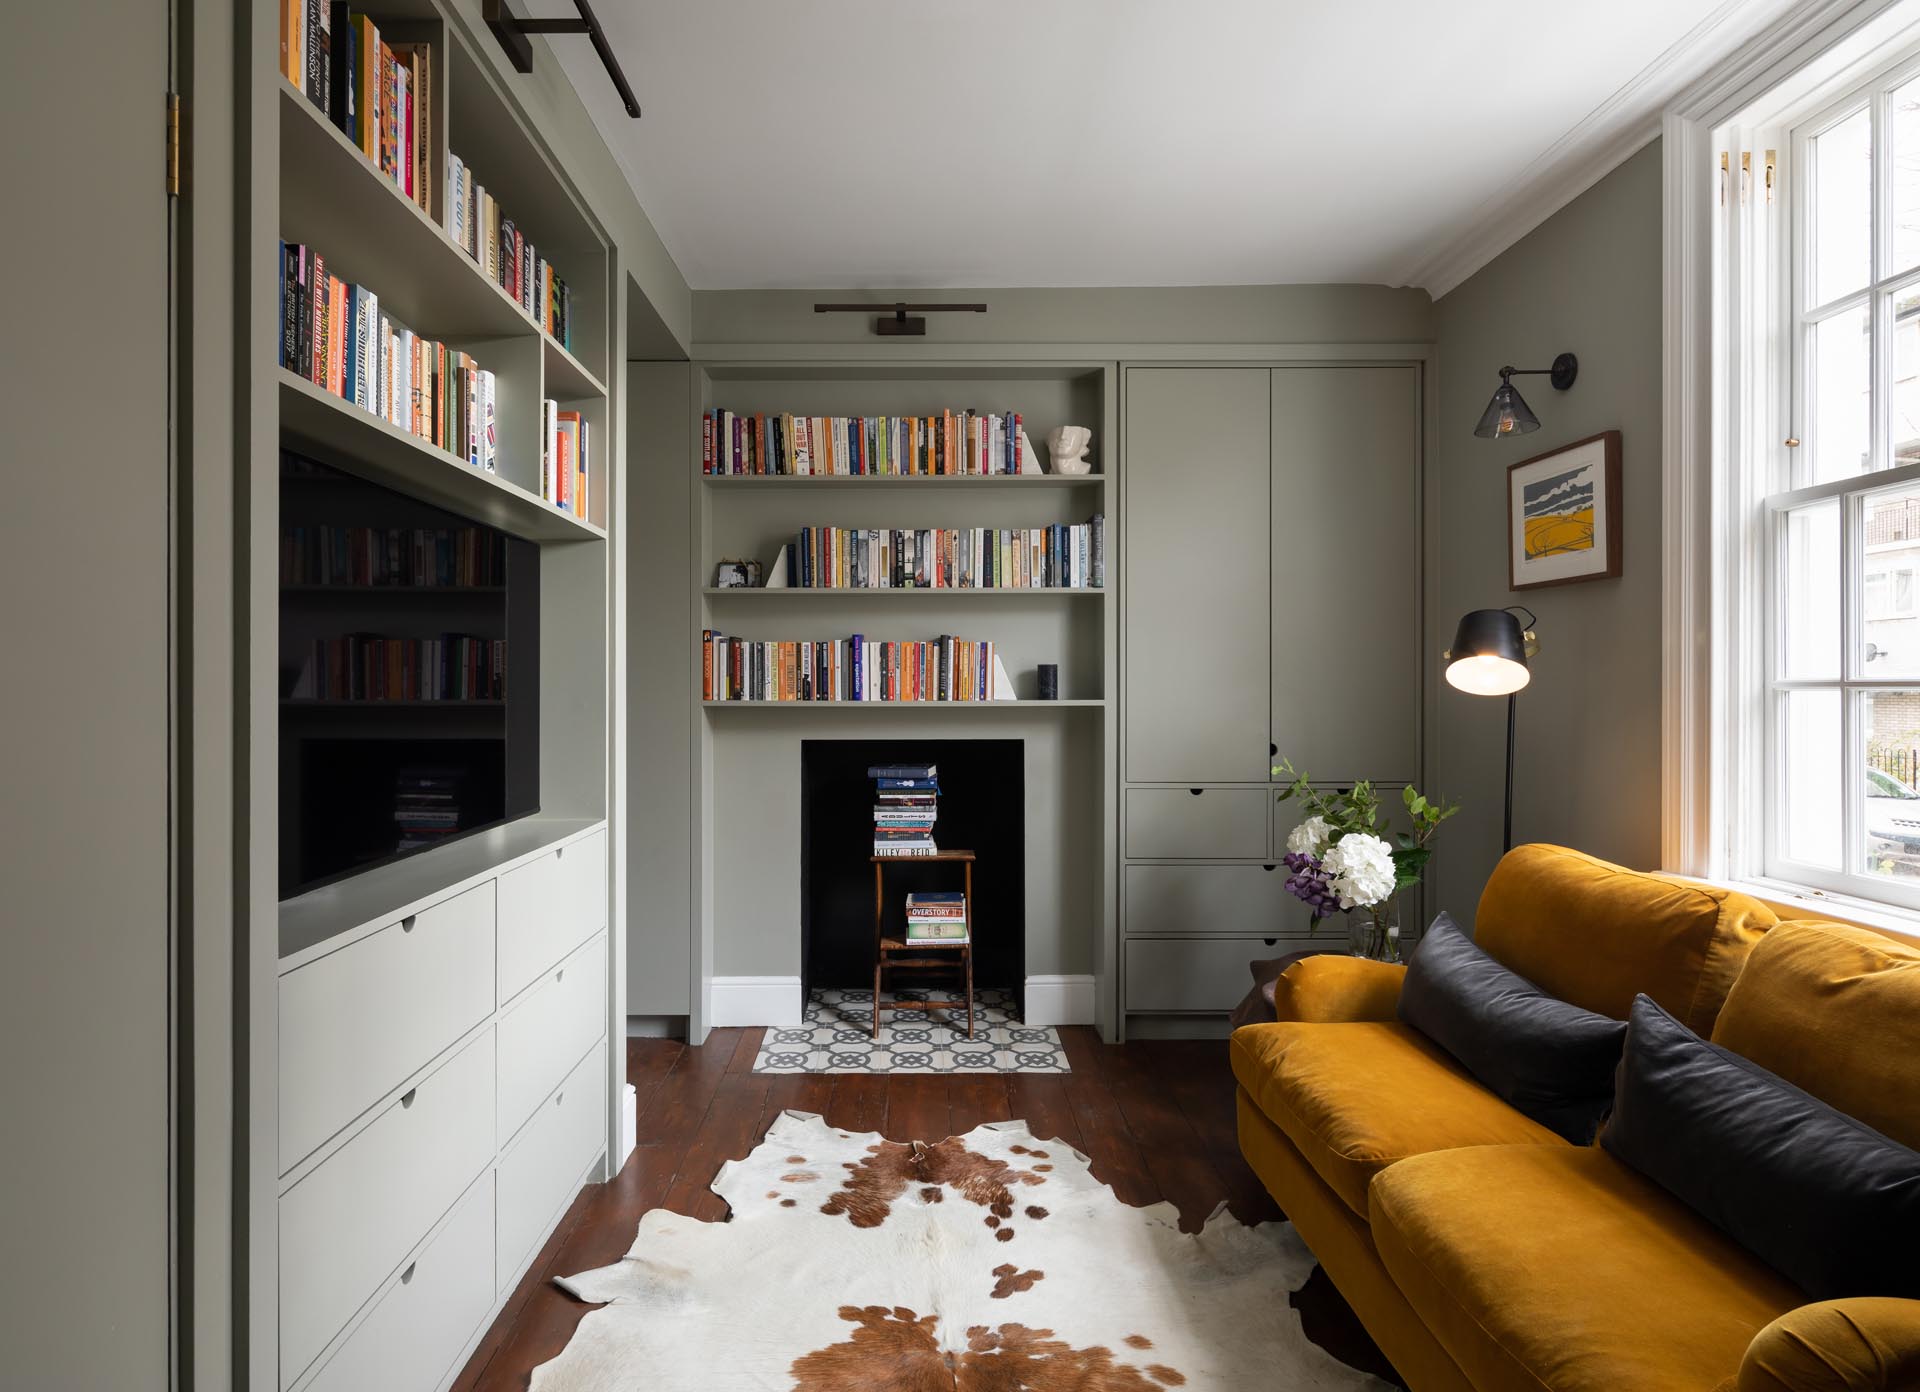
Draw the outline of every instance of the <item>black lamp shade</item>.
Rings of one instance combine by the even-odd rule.
[[[1510,381],[1503,378],[1477,425],[1473,434],[1482,438],[1496,438],[1512,434],[1523,434],[1538,430],[1540,422]]]
[[[1452,647],[1447,650],[1445,674],[1449,684],[1472,695],[1508,695],[1526,686],[1530,679],[1526,649],[1526,636],[1519,617],[1504,609],[1485,609],[1469,612],[1460,621]]]

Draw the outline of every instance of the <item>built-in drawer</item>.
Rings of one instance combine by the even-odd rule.
[[[512,1136],[562,1080],[590,1046],[604,1037],[607,1022],[605,934],[598,934],[544,975],[503,1014],[499,1024],[499,1101],[497,1123],[501,1144]]]
[[[1269,943],[1259,938],[1243,939],[1130,939],[1124,944],[1126,956],[1125,1010],[1147,1012],[1226,1013],[1241,1001],[1252,986],[1248,963],[1298,950],[1299,942]]]
[[[491,1027],[376,1116],[366,1127],[287,1191],[279,1202],[280,1363],[283,1387],[296,1379],[488,1164],[494,1152],[495,1038]]]
[[[606,835],[601,831],[539,857],[499,877],[499,951],[498,990],[500,1002],[508,1001],[606,925]]]
[[[605,1056],[597,1044],[572,1068],[562,1086],[545,1099],[498,1164],[498,1242],[497,1281],[503,1286],[511,1283],[575,1193],[587,1164],[606,1146]]]
[[[1284,865],[1267,864],[1213,865],[1126,865],[1123,874],[1123,923],[1127,936],[1224,935],[1289,937],[1307,934],[1311,917],[1304,905],[1284,890],[1288,873]]]
[[[494,1174],[486,1170],[458,1203],[448,1221],[388,1285],[369,1314],[327,1362],[304,1392],[367,1392],[371,1389],[391,1389],[395,1392],[430,1392],[447,1381],[455,1363],[492,1307],[495,1295]]]
[[[281,976],[279,983],[279,1170],[283,1174],[485,1018],[494,1008],[495,887],[489,882],[417,912]]]
[[[1218,859],[1266,857],[1269,843],[1268,791],[1261,788],[1133,788],[1126,791],[1126,856]]]

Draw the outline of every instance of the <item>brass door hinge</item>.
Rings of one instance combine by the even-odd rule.
[[[177,93],[169,92],[166,97],[165,166],[165,184],[167,196],[177,197],[182,193],[181,104]]]

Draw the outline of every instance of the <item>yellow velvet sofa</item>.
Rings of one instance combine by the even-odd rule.
[[[1600,1146],[1575,1146],[1505,1105],[1394,1014],[1404,967],[1326,955],[1292,965],[1276,985],[1279,1022],[1240,1028],[1231,1041],[1241,1150],[1413,1392],[1882,1392],[1920,1388],[1920,1302],[1890,1298],[1809,1303],[1806,1294]],[[1861,928],[1816,921],[1780,923],[1769,908],[1740,893],[1628,870],[1559,846],[1531,845],[1509,852],[1488,882],[1476,916],[1475,940],[1489,955],[1564,1000],[1620,1019],[1643,992],[1691,1027],[1904,1144],[1920,1148],[1920,950]]]

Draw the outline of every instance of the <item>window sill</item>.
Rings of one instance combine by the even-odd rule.
[[[1920,941],[1920,912],[1878,902],[1819,890],[1790,882],[1765,879],[1740,880],[1700,879],[1701,883],[1745,893],[1774,907],[1783,919],[1798,917],[1826,919],[1864,927],[1909,941]]]

